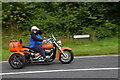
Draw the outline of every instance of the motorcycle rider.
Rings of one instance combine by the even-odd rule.
[[[29,44],[29,47],[36,52],[41,54],[42,55],[44,60],[46,59],[45,51],[44,50],[41,46],[42,46],[42,42],[46,42],[46,40],[42,40],[41,36],[42,32],[40,29],[35,26],[32,26],[31,28],[31,32]]]

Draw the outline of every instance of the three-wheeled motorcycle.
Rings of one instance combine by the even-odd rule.
[[[44,39],[46,39],[46,42],[43,46],[42,44],[42,48],[45,50],[45,54],[47,59],[45,61],[43,58],[41,54],[36,52],[30,48],[28,47],[30,46],[24,46],[22,45],[22,41],[20,38],[19,42],[15,41],[16,40],[11,40],[11,43],[9,45],[9,49],[12,53],[13,52],[10,56],[8,60],[9,63],[12,68],[17,69],[24,68],[22,67],[26,64],[37,62],[39,63],[42,62],[51,62],[55,60],[56,56],[57,53],[57,61],[58,59],[61,63],[66,64],[68,64],[73,61],[74,56],[71,48],[67,47],[61,47],[61,44],[62,46],[60,39],[58,42],[57,40],[54,36],[53,33],[51,37],[49,34],[49,38],[48,40],[45,36]],[[58,52],[56,53],[57,50],[56,50],[58,47]]]

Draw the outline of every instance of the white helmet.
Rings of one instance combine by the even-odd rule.
[[[38,30],[40,29],[35,26],[32,26],[31,28],[31,32],[32,31],[36,29]]]

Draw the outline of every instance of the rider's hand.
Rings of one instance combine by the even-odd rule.
[[[43,40],[43,42],[46,42],[46,40]]]

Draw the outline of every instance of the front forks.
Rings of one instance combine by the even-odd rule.
[[[59,50],[60,50],[64,57],[68,56],[62,51],[62,50],[60,46],[54,41],[54,43],[56,46],[56,48],[57,46]]]
[[[61,47],[60,46],[59,49],[65,58],[68,56],[62,51]]]

